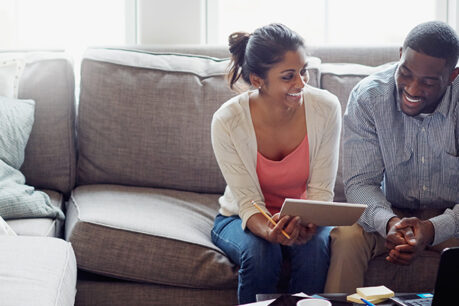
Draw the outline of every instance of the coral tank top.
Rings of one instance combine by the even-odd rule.
[[[280,161],[274,161],[266,158],[261,153],[257,152],[257,164],[256,171],[265,201],[266,206],[270,213],[274,214],[280,211],[285,198],[297,198],[306,199],[306,188],[309,172],[309,146],[307,133],[301,144],[297,147]]]

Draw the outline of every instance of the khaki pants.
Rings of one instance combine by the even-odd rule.
[[[377,233],[366,233],[360,225],[355,224],[351,226],[335,227],[330,234],[331,240],[331,259],[325,289],[325,293],[351,293],[355,292],[356,288],[364,286],[364,277],[370,260],[387,252],[385,245],[385,239]],[[416,216],[421,219],[426,219],[439,214],[438,210],[424,211],[421,213],[415,213],[397,210],[393,209],[397,215],[402,217],[407,215]],[[459,246],[459,239],[451,239],[428,249],[440,251],[447,247],[455,246]]]

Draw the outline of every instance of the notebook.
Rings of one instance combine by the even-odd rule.
[[[300,216],[303,223],[312,223],[321,226],[342,226],[354,224],[359,218],[364,211],[367,205],[363,204],[340,203],[334,202],[328,202],[313,200],[296,199],[286,198],[280,211],[280,215]]]
[[[447,305],[458,305],[459,303],[458,299],[459,289],[459,247],[449,248],[443,250],[441,256],[436,281],[434,294],[427,293],[398,296],[390,299],[398,305],[406,306],[419,305],[430,305],[434,306]]]

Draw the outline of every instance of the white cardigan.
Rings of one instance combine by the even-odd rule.
[[[261,207],[269,214],[265,206],[263,196],[256,171],[257,157],[257,143],[249,106],[249,91],[232,98],[221,106],[215,113],[213,117],[211,131],[213,149],[218,163],[227,184],[224,195],[219,198],[220,208],[219,213],[225,216],[239,215],[242,220],[242,228],[245,229],[247,220],[258,211],[251,203],[252,200],[259,202]],[[325,90],[319,89],[306,85],[303,92],[303,100],[305,104],[306,122],[308,134],[310,171],[306,187],[308,199],[328,201],[332,200],[338,164],[340,131],[341,131],[341,108],[337,97]]]

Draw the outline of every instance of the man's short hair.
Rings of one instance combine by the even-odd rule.
[[[434,21],[430,21],[418,25],[410,31],[405,40],[403,45],[403,49],[410,48],[418,52],[434,57],[446,59],[447,66],[451,68],[451,70],[455,68],[458,62],[459,54],[459,39],[457,34],[454,29],[444,22]]]

